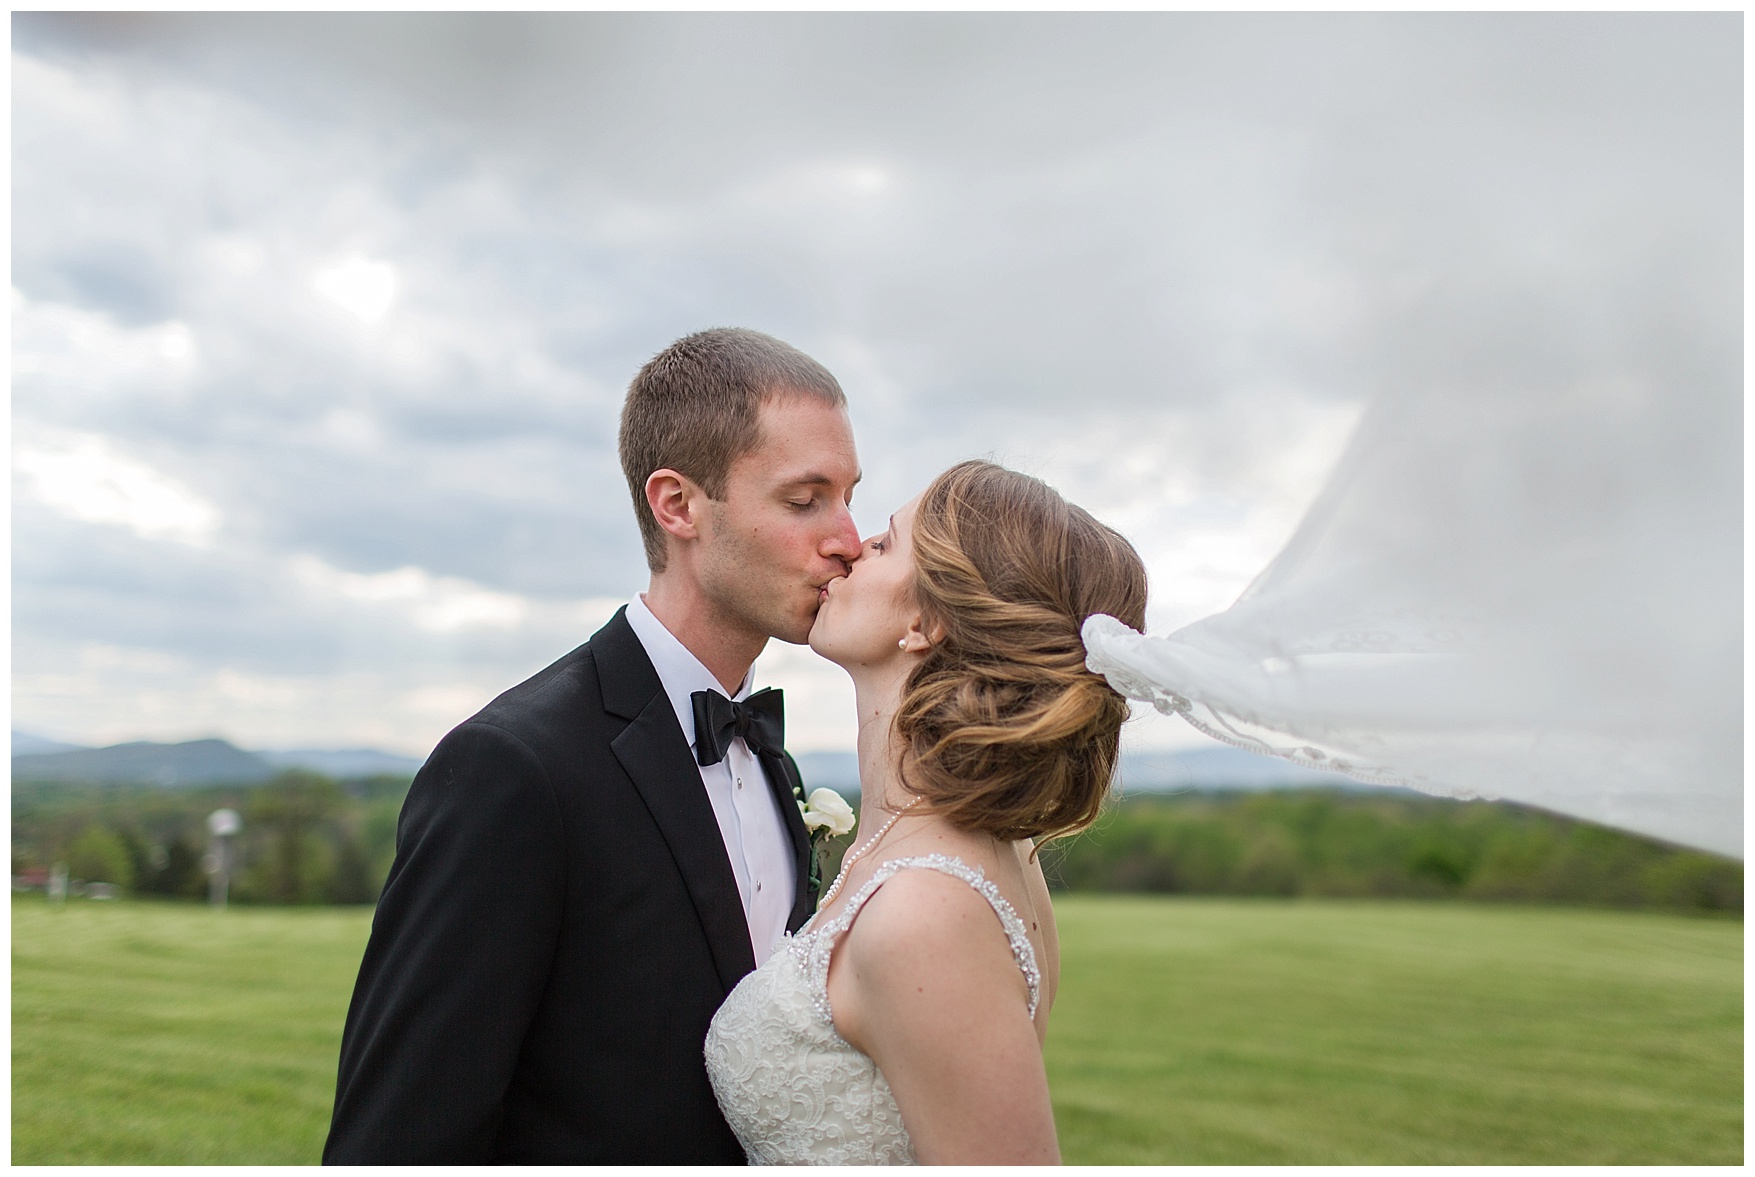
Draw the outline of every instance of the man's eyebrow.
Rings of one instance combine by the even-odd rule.
[[[788,487],[809,485],[814,486],[833,486],[837,480],[826,474],[811,472],[786,481],[783,485]],[[852,485],[858,483],[862,477],[862,473],[854,478]]]

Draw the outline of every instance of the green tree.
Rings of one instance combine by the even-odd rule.
[[[135,876],[126,844],[113,832],[100,824],[92,824],[85,827],[67,848],[67,860],[70,877],[84,881],[109,883],[127,889],[133,886]]]
[[[295,769],[280,773],[257,793],[250,806],[246,829],[252,828],[266,844],[266,861],[261,864],[262,896],[270,902],[293,904],[312,902],[322,897],[326,861],[317,832],[341,807],[343,796],[335,781],[319,774]]]
[[[1683,851],[1655,860],[1644,869],[1645,891],[1657,902],[1667,905],[1702,910],[1742,910],[1743,871],[1740,863],[1705,854]]]
[[[328,881],[326,897],[330,903],[344,905],[373,903],[376,899],[380,888],[374,884],[370,862],[360,838],[344,827],[338,834],[333,870]]]
[[[1235,889],[1243,894],[1293,896],[1300,891],[1300,873],[1298,860],[1291,840],[1281,829],[1271,827],[1261,831],[1247,852],[1239,868],[1235,883]]]
[[[1044,870],[1054,888],[1211,894],[1440,897],[1544,902],[1668,906],[1710,911],[1741,912],[1743,867],[1736,861],[1671,847],[1631,834],[1508,805],[1398,795],[1289,791],[1254,794],[1195,793],[1131,798],[1109,809],[1087,833],[1051,844],[1044,857]]]
[[[149,873],[137,875],[137,889],[143,892],[183,898],[198,898],[205,895],[206,879],[200,860],[200,852],[186,835],[179,832],[161,844],[155,843],[147,848],[146,857]]]

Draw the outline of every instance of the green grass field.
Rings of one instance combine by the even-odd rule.
[[[1393,901],[1306,902],[1071,896],[1056,900],[1063,943],[1062,995],[1050,1027],[1049,1066],[1064,1156],[1088,1163],[1429,1164],[1742,1163],[1743,923],[1644,913]]]
[[[1742,922],[1638,913],[1386,902],[1304,902],[1074,896],[1057,899],[1066,963],[1050,1037],[1049,1066],[1066,1160],[1091,1163],[1738,1163],[1742,1160]],[[18,1163],[315,1163],[326,1127],[340,1027],[370,916],[364,910],[255,908],[220,913],[175,904],[76,902],[57,910],[34,898],[13,901],[13,1162]]]

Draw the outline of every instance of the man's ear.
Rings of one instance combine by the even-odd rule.
[[[662,468],[649,475],[644,488],[648,504],[660,528],[679,539],[690,540],[699,538],[697,513],[704,495],[700,488],[685,476],[672,469]]]

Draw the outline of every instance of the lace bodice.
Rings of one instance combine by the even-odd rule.
[[[894,875],[906,869],[931,869],[964,880],[987,900],[998,915],[1028,986],[1029,1014],[1036,1015],[1041,982],[1034,949],[1015,910],[981,871],[952,856],[935,854],[887,860],[833,919],[783,940],[767,961],[740,982],[714,1017],[705,1044],[706,1067],[720,1105],[752,1164],[912,1164],[916,1158],[889,1085],[870,1058],[845,1041],[834,1028],[826,981],[833,948],[871,896]]]

